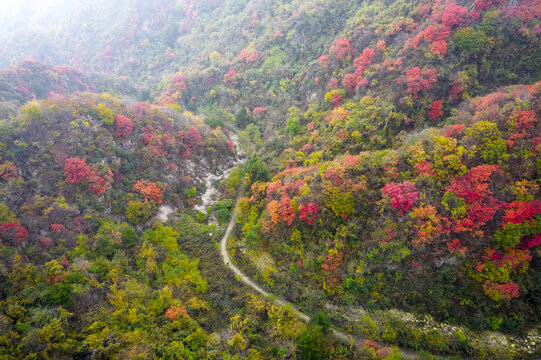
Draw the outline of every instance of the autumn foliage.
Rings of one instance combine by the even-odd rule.
[[[348,38],[340,38],[335,40],[330,49],[330,52],[335,55],[336,59],[338,60],[342,60],[346,58],[348,56],[352,56],[355,54],[355,50],[353,50],[351,46]]]
[[[249,64],[255,62],[259,57],[259,53],[254,49],[243,49],[240,53],[239,55],[239,59],[243,62]]]
[[[345,89],[350,93],[354,91],[357,85],[357,80],[355,74],[351,73],[344,75],[344,77],[342,83]]]
[[[161,204],[163,201],[163,197],[164,191],[156,183],[149,181],[139,180],[133,185],[132,190],[142,195],[146,201],[154,201],[158,204]]]
[[[28,236],[28,232],[20,223],[16,222],[12,222],[8,223],[5,223],[0,226],[0,239],[7,245],[19,247],[24,246],[27,240]]]
[[[177,306],[173,305],[167,309],[165,313],[165,317],[169,320],[171,321],[182,320],[187,320],[190,318],[188,313],[186,309],[183,305]]]
[[[66,177],[65,182],[72,184],[77,184],[86,179],[88,175],[90,170],[85,160],[78,157],[72,157],[74,158],[69,158],[65,160],[64,169]]]
[[[406,75],[405,77],[408,87],[407,92],[415,96],[423,91],[427,91],[433,89],[433,84],[437,82],[436,74],[438,70],[434,68],[422,69],[418,67],[414,67],[406,71]]]
[[[446,7],[441,16],[441,20],[444,25],[447,26],[453,27],[461,25],[465,25],[471,17],[468,11],[464,7],[455,4],[451,4]]]
[[[203,145],[203,139],[196,127],[191,126],[189,129],[184,135],[184,142],[190,149],[199,147]]]
[[[16,178],[18,175],[18,170],[16,166],[11,162],[7,161],[0,165],[0,178],[5,181],[10,180],[8,179]]]
[[[107,167],[105,174],[100,173],[97,169],[92,167],[89,171],[87,177],[88,185],[88,189],[98,195],[102,195],[105,191],[111,184],[113,181],[113,175],[110,169]]]
[[[307,224],[312,225],[313,225],[315,220],[316,220],[318,211],[319,211],[319,205],[316,203],[312,203],[302,204],[303,203],[299,204],[299,219],[306,222]]]
[[[426,351],[426,357],[498,358],[503,342],[477,341],[485,329],[504,332],[506,343],[538,351],[529,330],[539,327],[541,232],[540,176],[541,172],[541,84],[515,85],[539,81],[541,45],[541,0],[418,1],[414,2],[308,1],[226,2],[218,0],[137,2],[125,35],[120,22],[97,49],[78,47],[77,54],[59,54],[78,62],[105,55],[107,63],[81,63],[86,69],[126,76],[96,79],[101,86],[168,106],[123,102],[106,93],[57,96],[77,88],[79,73],[65,68],[46,68],[44,82],[28,64],[15,77],[13,69],[0,74],[0,113],[5,119],[0,132],[0,254],[0,275],[3,280],[0,353],[16,358],[254,358],[398,358],[396,351],[366,340],[364,350],[323,341],[328,329],[323,318],[304,325],[263,298],[223,299],[218,314],[232,324],[214,321],[216,296],[191,288],[197,277],[197,261],[181,254],[178,239],[201,263],[210,280],[220,279],[220,268],[207,265],[218,232],[214,220],[224,223],[233,210],[238,216],[228,246],[233,261],[268,291],[315,312],[321,307],[366,307],[359,322],[338,324],[360,336]],[[215,184],[218,190],[213,207],[190,209],[198,202],[208,170],[215,174],[236,165],[240,166]],[[165,202],[180,216],[168,217],[171,228],[150,221]],[[247,153],[234,159],[236,138],[227,136],[233,122],[237,122],[239,144]],[[527,358],[537,355],[510,346],[503,358]],[[20,102],[37,98],[17,111],[5,98],[12,90]],[[309,356],[300,350],[318,341],[322,345]],[[401,316],[386,316],[390,308],[399,308]],[[525,335],[525,341],[516,341],[510,333]]]
[[[399,209],[401,215],[403,215],[403,212],[411,209],[418,200],[418,193],[416,188],[414,184],[408,180],[403,183],[396,183],[392,182],[388,184],[382,189],[382,193],[390,198],[390,202],[394,209]]]
[[[65,159],[64,169],[66,177],[66,182],[72,184],[78,184],[86,180],[87,184],[89,190],[101,196],[105,190],[110,186],[113,181],[113,175],[110,169],[106,167],[105,173],[102,174],[98,169],[92,166],[88,166],[85,160],[77,157]]]
[[[356,78],[359,79],[364,73],[372,64],[373,59],[375,55],[375,51],[371,48],[365,48],[362,54],[358,56],[360,57],[355,58],[353,64],[356,69],[355,74]]]
[[[143,129],[143,133],[142,140],[145,146],[151,148],[156,156],[163,156],[167,153],[163,146],[162,139],[159,135],[154,127],[149,125]]]
[[[518,285],[511,282],[502,284],[493,282],[488,282],[483,285],[483,289],[487,295],[491,298],[496,301],[506,300],[510,300],[520,296],[520,289]]]
[[[265,108],[261,107],[255,107],[252,112],[253,116],[262,117],[265,115]]]
[[[429,25],[423,32],[424,39],[431,44],[431,52],[436,55],[445,55],[447,52],[447,41],[446,41],[450,34],[451,30],[449,26],[440,25],[436,24],[437,25]]]
[[[433,120],[437,120],[439,118],[444,115],[443,109],[443,105],[442,100],[437,100],[430,104],[428,108],[429,108],[428,116]]]
[[[130,136],[132,132],[133,128],[133,126],[132,121],[128,118],[124,116],[117,114],[114,115],[116,125],[116,129],[115,134],[116,137],[125,138]]]

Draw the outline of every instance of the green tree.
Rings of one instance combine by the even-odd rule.
[[[152,201],[139,202],[137,201],[129,201],[126,208],[126,214],[125,212],[126,217],[131,224],[137,225],[145,222],[149,220],[155,214],[156,208],[156,204]]]
[[[0,204],[0,223],[6,223],[15,222],[16,220],[16,216],[9,208],[9,207],[4,204]]]
[[[324,358],[324,353],[325,337],[323,333],[322,327],[319,325],[309,325],[305,331],[301,333],[297,341],[297,351],[302,360],[319,360]]]
[[[247,174],[251,182],[262,181],[268,181],[269,177],[269,171],[266,165],[255,155],[250,160],[247,165]]]
[[[326,314],[322,312],[317,312],[313,318],[311,322],[311,324],[317,325],[321,327],[322,333],[327,334],[330,328],[331,324],[330,320],[327,314]]]
[[[129,227],[130,228],[124,228],[122,231],[122,246],[127,249],[130,249],[134,247],[134,246],[138,241],[139,240],[137,234],[133,228]]]
[[[235,122],[238,127],[244,129],[251,121],[251,117],[246,108],[242,107],[240,111],[236,114],[235,118]]]
[[[72,291],[73,289],[71,284],[65,282],[61,282],[52,285],[45,293],[45,297],[44,299],[46,303],[52,305],[56,305],[69,306],[72,301]]]
[[[456,47],[460,51],[463,56],[467,57],[478,54],[482,50],[485,45],[487,41],[487,37],[483,31],[474,31],[471,27],[467,27],[460,30],[455,34],[454,39]]]

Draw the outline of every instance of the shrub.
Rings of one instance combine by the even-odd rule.
[[[471,27],[467,27],[458,31],[454,37],[455,44],[457,48],[463,56],[467,57],[478,54],[482,50],[485,45],[487,41],[487,37],[484,32],[480,31],[474,31]]]

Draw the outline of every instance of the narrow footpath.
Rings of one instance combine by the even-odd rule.
[[[227,243],[231,235],[237,221],[239,213],[238,210],[238,203],[240,198],[244,196],[245,189],[245,185],[243,184],[240,189],[234,206],[234,210],[229,221],[227,228],[220,242],[220,253],[223,261],[227,268],[234,272],[238,279],[259,293],[266,297],[271,301],[278,305],[286,307],[292,311],[299,319],[305,322],[310,322],[311,317],[297,309],[293,304],[270,293],[265,290],[246,275],[232,262],[227,249]],[[349,345],[353,345],[357,348],[360,347],[365,339],[357,339],[343,332],[333,328],[331,328],[332,334],[336,339]],[[399,352],[404,359],[419,359],[419,357],[416,353],[408,351],[400,350]]]

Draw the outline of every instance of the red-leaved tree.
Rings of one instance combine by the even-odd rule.
[[[102,195],[109,186],[113,181],[113,174],[108,167],[105,174],[101,174],[96,168],[92,167],[89,172],[87,177],[88,185],[88,189],[98,195]]]
[[[299,216],[300,220],[305,221],[307,224],[312,225],[316,219],[318,211],[319,211],[319,205],[316,203],[310,203],[304,204],[300,203],[299,206]]]
[[[345,75],[342,81],[342,83],[344,87],[348,92],[348,93],[352,93],[354,92],[357,85],[357,80],[355,74],[351,73]]]
[[[388,184],[382,189],[382,193],[390,198],[390,202],[394,209],[399,209],[400,216],[402,216],[404,211],[410,210],[418,200],[418,193],[416,188],[414,184],[410,181],[406,181],[403,183],[396,183],[392,182]]]
[[[355,59],[353,64],[356,69],[355,74],[357,78],[360,78],[363,74],[372,64],[373,59],[375,54],[374,50],[370,48],[365,48],[362,54],[358,57]]]
[[[262,107],[255,107],[252,112],[253,116],[259,117],[263,117],[265,114],[265,109]]]
[[[355,50],[352,49],[348,38],[341,38],[335,40],[330,49],[330,52],[335,54],[336,58],[336,59],[341,60],[345,59],[348,56],[352,56],[355,54]]]
[[[77,184],[86,179],[90,170],[85,160],[78,157],[73,157],[65,160],[64,167],[66,178],[66,182],[73,184]]]
[[[9,223],[5,223],[0,226],[0,238],[6,245],[18,247],[24,247],[26,243],[28,236],[27,230],[17,222],[11,222]]]
[[[296,215],[296,211],[295,209],[291,204],[291,199],[287,196],[283,196],[278,206],[278,211],[282,221],[286,222],[289,226],[292,225],[293,222]]]
[[[12,178],[16,178],[18,175],[18,170],[16,166],[11,162],[7,161],[0,165],[0,177],[1,179],[6,181]]]
[[[118,137],[127,137],[131,135],[133,129],[133,125],[131,120],[128,118],[124,116],[117,114],[114,115],[116,126],[115,136]]]
[[[249,64],[255,62],[259,57],[259,53],[254,49],[243,49],[240,53],[239,55],[239,59],[243,62]]]
[[[439,118],[444,115],[443,108],[443,104],[442,100],[437,100],[428,106],[429,110],[428,117],[429,115],[430,119],[435,120]]]
[[[468,11],[463,7],[455,4],[451,4],[445,8],[441,17],[442,23],[447,26],[453,27],[454,26],[464,25],[472,18]]]
[[[132,190],[138,192],[143,196],[146,201],[156,201],[158,205],[163,202],[162,198],[163,198],[164,191],[153,182],[143,180],[139,180],[132,188]]]
[[[447,44],[446,39],[449,37],[451,29],[449,26],[441,25],[430,25],[423,32],[425,40],[431,43],[431,52],[436,55],[443,55],[447,53]]]
[[[415,96],[422,91],[427,91],[433,89],[433,84],[437,82],[436,73],[437,75],[438,70],[434,68],[422,69],[418,67],[414,67],[406,71],[406,80],[408,88],[407,87],[407,92]]]
[[[184,142],[190,149],[199,147],[203,145],[203,139],[199,132],[196,128],[192,126],[185,134],[184,132]]]
[[[327,85],[327,87],[333,89],[337,89],[338,87],[338,80],[334,77],[332,77],[329,81]]]

